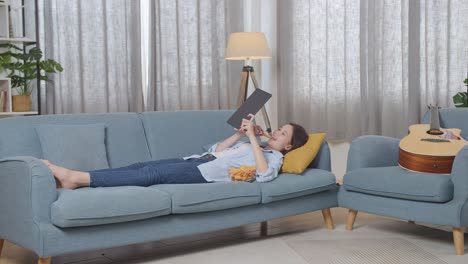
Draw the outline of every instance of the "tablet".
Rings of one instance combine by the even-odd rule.
[[[269,93],[257,88],[237,110],[226,122],[235,128],[239,129],[242,123],[242,119],[249,119],[249,115],[250,113],[255,115],[265,104],[271,97],[272,95]]]

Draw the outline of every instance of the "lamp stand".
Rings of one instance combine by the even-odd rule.
[[[242,104],[247,98],[248,87],[248,83],[249,77],[251,77],[256,90],[260,88],[259,87],[256,77],[256,75],[252,66],[243,66],[242,73],[242,78],[240,88],[240,90],[237,103],[237,107],[240,107]],[[265,122],[266,130],[270,135],[272,131],[268,115],[265,106],[263,106],[261,110],[264,121]]]

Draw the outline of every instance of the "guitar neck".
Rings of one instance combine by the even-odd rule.
[[[430,130],[433,131],[440,131],[440,130],[439,111],[437,106],[430,106],[430,120],[431,118],[430,126]]]

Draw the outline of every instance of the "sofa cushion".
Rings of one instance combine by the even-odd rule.
[[[53,224],[63,228],[69,227],[98,225],[131,221],[145,219],[163,215],[167,215],[171,213],[171,201],[170,196],[166,193],[152,188],[128,186],[123,187],[89,188],[83,188],[72,190],[60,189],[58,200],[52,204],[51,215]]]
[[[267,203],[299,197],[325,191],[333,188],[336,184],[335,176],[329,171],[318,169],[307,169],[301,174],[295,174],[283,173],[273,181],[264,183],[254,183],[260,186],[262,197],[262,203]]]
[[[105,142],[105,132],[106,128],[104,124],[84,124],[80,125],[41,125],[36,127],[43,153],[43,157],[53,163],[70,169],[86,171],[109,168],[107,158]]]
[[[261,195],[257,185],[245,182],[213,182],[215,183],[203,184],[168,184],[151,186],[151,188],[157,189],[166,192],[171,195],[172,201],[172,213],[177,214],[192,213],[212,211],[238,207],[256,204],[259,204],[261,200]]]
[[[402,199],[429,202],[447,202],[453,198],[454,187],[449,175],[413,172],[403,169],[398,166],[387,167],[367,168],[357,169],[347,173],[344,177],[344,188],[349,191]]]

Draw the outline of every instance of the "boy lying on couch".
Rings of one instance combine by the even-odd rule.
[[[259,182],[267,182],[276,178],[283,162],[283,155],[292,150],[304,145],[308,139],[308,134],[302,126],[292,123],[285,124],[275,131],[265,147],[260,146],[256,137],[265,134],[260,127],[253,124],[254,115],[250,115],[250,120],[243,119],[240,129],[233,135],[222,142],[214,145],[205,153],[177,159],[167,159],[133,164],[125,167],[97,170],[86,172],[72,170],[55,165],[44,159],[44,161],[63,188],[72,189],[83,187],[148,186],[159,184],[177,184],[223,182],[231,181],[230,169],[245,166],[252,166],[254,179]],[[250,142],[240,142],[239,140],[247,135]]]

